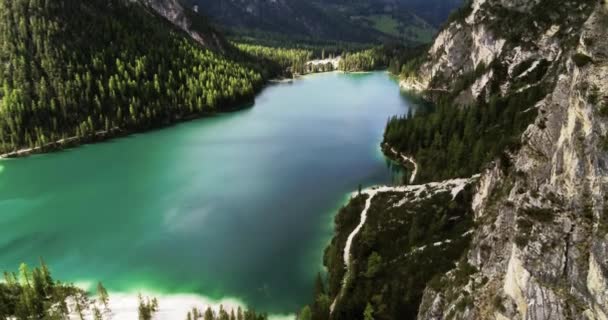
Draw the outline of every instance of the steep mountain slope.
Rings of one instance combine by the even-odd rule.
[[[460,17],[439,34],[417,76],[404,81],[403,86],[420,90],[437,101],[446,96],[462,109],[483,107],[494,98],[504,97],[538,87],[542,93],[528,101],[533,103],[517,113],[533,113],[517,143],[484,170],[473,205],[476,228],[466,260],[475,270],[466,281],[454,281],[463,263],[439,279],[440,286],[426,287],[418,319],[606,319],[608,314],[608,204],[607,191],[608,59],[608,4],[604,1],[534,1],[474,0],[470,8],[460,12]],[[412,150],[406,142],[400,150],[407,154]]]
[[[0,154],[20,149],[25,153],[113,135],[167,124],[181,119],[232,107],[251,99],[263,81],[259,73],[240,61],[238,54],[230,53],[231,58],[217,51],[229,51],[228,44],[201,21],[188,19],[177,3],[169,0],[145,1],[106,0],[76,1],[17,0],[0,2],[0,86]],[[195,42],[188,35],[160,17],[152,8],[157,10],[200,42]],[[216,52],[203,47],[200,43],[204,43]]]
[[[369,210],[362,234],[354,237],[350,257],[356,261],[346,268],[334,258],[342,250],[339,242],[352,226],[352,216],[338,215],[337,235],[326,253],[330,283],[329,294],[333,319],[415,319],[608,319],[608,141],[608,2],[592,0],[563,1],[543,0],[475,0],[453,16],[453,20],[442,30],[426,55],[403,66],[403,88],[420,92],[436,106],[421,109],[415,114],[392,119],[387,126],[383,147],[388,154],[416,163],[414,182],[429,182],[481,174],[470,198],[461,198],[457,206],[471,209],[447,215],[455,205],[444,199],[421,210],[416,204],[438,195],[428,187],[424,195],[388,194],[384,197],[374,197],[366,206]],[[448,240],[454,241],[453,226],[472,218],[466,245],[438,250]],[[428,242],[417,248],[406,238],[420,239],[419,234],[431,235],[437,243]],[[416,215],[433,217],[435,222],[408,228]],[[361,199],[353,199],[346,210],[361,211]],[[312,310],[324,310],[323,299],[317,298]],[[346,284],[338,291],[336,279],[341,279],[345,273]],[[408,291],[402,291],[403,282],[410,283]],[[421,276],[409,277],[417,271]]]
[[[424,289],[433,278],[450,270],[459,259],[469,244],[473,218],[470,205],[477,176],[470,179],[458,179],[421,185],[370,188],[356,195],[345,208],[340,211],[336,218],[336,235],[326,250],[324,260],[329,272],[329,289],[327,294],[334,302],[330,305],[331,319],[338,320],[362,319],[364,314],[371,311],[374,319],[383,320],[415,318]],[[321,302],[327,300],[321,295],[313,306],[316,319],[327,319],[328,312]],[[354,228],[363,221],[359,229]]]
[[[218,32],[211,27],[203,16],[195,13],[190,8],[186,8],[177,0],[142,0],[143,4],[151,8],[184,31],[190,35],[194,39],[201,44],[210,48],[223,50],[229,46],[221,33]]]
[[[274,1],[264,0],[249,1],[245,0],[191,0],[189,5],[197,5],[199,11],[210,17],[217,23],[234,31],[252,34],[256,32],[276,34],[289,38],[311,38],[327,40],[337,40],[361,42],[371,42],[383,35],[379,32],[369,29],[360,27],[352,24],[341,16],[336,16],[326,10],[317,7],[311,1],[293,0],[278,0]]]
[[[294,0],[257,0],[253,1],[237,0],[184,0],[188,7],[193,7],[212,18],[215,22],[241,37],[252,36],[257,38],[302,39],[309,41],[326,41],[375,42],[401,40],[407,42],[427,42],[450,12],[460,5],[460,0],[442,1],[437,0],[428,2],[405,0],[330,0],[326,1]]]
[[[396,0],[402,6],[423,19],[436,26],[441,26],[446,20],[449,14],[466,2],[465,0]]]

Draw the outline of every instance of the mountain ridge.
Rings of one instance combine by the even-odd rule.
[[[387,156],[405,156],[416,162],[417,173],[412,182],[419,184],[480,174],[479,182],[470,186],[470,198],[457,198],[455,203],[440,199],[441,193],[427,187],[423,196],[389,191],[378,195],[366,207],[384,220],[367,223],[352,243],[350,265],[346,271],[340,259],[344,236],[353,229],[352,214],[363,210],[360,197],[354,196],[336,218],[336,235],[326,250],[325,263],[329,270],[330,287],[312,306],[313,314],[324,314],[323,297],[336,298],[331,319],[373,318],[378,319],[411,318],[435,320],[444,319],[607,319],[608,313],[608,145],[608,30],[608,2],[591,0],[557,2],[546,0],[474,0],[454,14],[436,38],[426,54],[403,65],[401,86],[422,96],[434,106],[420,107],[415,113],[389,120],[383,143]],[[455,237],[454,228],[468,219],[472,221],[456,228],[464,238]],[[405,184],[413,168],[406,163]],[[415,208],[422,201],[428,201],[425,208]],[[470,210],[453,211],[456,206]],[[347,281],[339,288],[343,276]]]
[[[246,39],[250,37],[258,39],[281,37],[294,40],[299,39],[312,42],[322,40],[349,42],[378,43],[394,41],[403,41],[407,43],[418,43],[427,42],[440,24],[452,10],[460,5],[460,0],[430,2],[398,0],[346,1],[339,0],[323,1],[281,0],[272,1],[266,0],[245,1],[241,0],[184,0],[185,6],[194,8],[209,17],[212,21],[234,37]]]
[[[466,261],[476,269],[466,283],[454,284],[452,280],[456,269],[441,278],[443,286],[426,289],[418,319],[462,318],[531,319],[606,319],[608,312],[606,295],[608,274],[606,223],[608,216],[605,180],[607,176],[605,143],[607,122],[605,116],[607,99],[608,49],[605,42],[608,23],[608,6],[605,1],[571,1],[561,4],[545,1],[523,1],[475,0],[462,16],[439,34],[417,76],[404,80],[403,87],[420,89],[432,99],[438,99],[437,91],[453,91],[458,85],[458,81],[483,65],[485,71],[466,82],[454,96],[454,102],[464,108],[478,100],[487,100],[493,94],[501,94],[545,83],[546,93],[532,108],[539,111],[521,136],[520,145],[484,170],[472,205],[477,225]],[[514,25],[510,32],[499,26]]]

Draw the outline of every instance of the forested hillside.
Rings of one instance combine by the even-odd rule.
[[[288,0],[267,1],[219,0],[185,0],[190,6],[198,6],[198,11],[210,17],[214,22],[235,34],[249,36],[260,39],[269,38],[277,38],[282,43],[291,38],[309,41],[316,40],[337,40],[351,42],[371,42],[380,37],[382,33],[353,25],[341,15],[336,16],[329,10],[317,7],[312,1]]]
[[[534,107],[554,88],[559,65],[546,58],[539,58],[532,56],[511,65],[507,62],[495,60],[488,63],[481,61],[475,66],[466,66],[456,72],[437,73],[430,83],[425,96],[435,102],[436,107],[413,115],[396,117],[390,120],[386,130],[384,142],[406,154],[414,156],[420,166],[434,169],[421,172],[418,181],[425,182],[472,175],[481,171],[483,166],[500,157],[503,164],[508,165],[506,152],[512,152],[520,147],[522,134],[538,116],[538,108]],[[505,44],[516,50],[517,46],[537,46],[527,37],[542,36],[542,32],[535,30],[534,25],[541,30],[553,28],[563,20],[575,26],[577,32],[567,32],[560,28],[556,33],[561,41],[560,50],[572,50],[580,34],[580,26],[593,8],[594,1],[582,1],[568,5],[557,5],[551,1],[542,1],[529,16],[507,10],[498,6],[493,13],[507,21],[522,26],[517,30],[505,31],[498,22],[489,23],[490,31],[508,40]],[[425,55],[402,67],[402,74],[410,83],[420,76],[419,70],[423,61],[430,58]],[[473,10],[467,6],[454,15],[455,19],[463,20]],[[552,14],[545,20],[537,18],[548,12]],[[571,15],[575,8],[585,14]],[[572,59],[584,59],[585,55],[574,55]],[[545,123],[540,123],[537,127],[544,129]],[[428,63],[423,68],[430,68]]]
[[[462,109],[450,104],[448,99],[442,99],[436,106],[420,111],[414,115],[398,116],[390,119],[386,129],[384,141],[389,145],[414,156],[417,162],[421,167],[434,169],[421,171],[418,180],[423,182],[434,181],[455,177],[466,177],[477,173],[487,164],[507,150],[517,148],[522,133],[538,114],[532,106],[547,94],[544,87],[534,86],[502,97],[496,95],[492,96],[489,102],[480,101],[471,106]]]
[[[234,58],[228,58],[204,48],[141,3],[121,0],[92,0],[88,1],[66,0],[55,1],[41,0],[0,1],[0,91],[0,154],[18,149],[45,146],[52,142],[105,135],[114,130],[131,131],[167,124],[183,118],[233,107],[251,99],[263,81],[261,74]]]
[[[608,2],[592,0],[561,1],[545,0],[472,0],[469,6],[454,16],[425,55],[402,68],[405,78],[401,84],[406,89],[422,92],[436,107],[389,121],[384,140],[397,153],[411,157],[418,163],[418,182],[482,173],[471,204],[474,222],[469,232],[472,240],[457,266],[427,284],[419,304],[417,319],[604,319],[608,313],[608,263],[607,253],[608,199],[606,190],[608,145],[608,88],[606,78],[608,67]],[[465,277],[457,277],[463,265],[469,266]]]
[[[268,47],[259,45],[237,44],[237,48],[261,61],[269,61],[274,63],[274,66],[279,69],[271,70],[276,74],[283,74],[287,76],[290,76],[296,73],[305,75],[307,62],[313,59],[313,50]],[[267,68],[271,69],[273,65],[269,64]]]

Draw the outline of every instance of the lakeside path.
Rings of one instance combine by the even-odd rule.
[[[409,157],[400,153],[393,148],[391,146],[391,151],[395,154],[401,156],[401,157],[404,161],[412,163],[414,167],[414,169],[410,178],[409,184],[413,184],[417,176],[418,170],[418,165],[416,161],[411,157]]]
[[[409,183],[412,184],[414,183],[418,173],[419,169],[419,167],[417,163],[413,157],[409,157],[399,152],[393,147],[386,143],[385,146],[390,149],[391,152],[398,157],[400,157],[403,161],[408,162],[409,162],[413,165],[414,169],[412,173],[410,178]]]

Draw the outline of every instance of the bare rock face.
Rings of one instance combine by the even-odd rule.
[[[440,33],[416,79],[427,90],[452,90],[454,81],[484,65],[501,65],[504,72],[499,74],[493,69],[481,73],[464,91],[471,97],[484,99],[490,94],[504,94],[518,90],[518,86],[533,86],[537,83],[517,83],[538,68],[546,69],[538,83],[545,86],[547,96],[535,105],[539,115],[521,137],[521,148],[511,154],[508,164],[497,162],[483,173],[473,203],[477,225],[467,261],[479,271],[470,277],[466,285],[447,286],[438,291],[427,288],[417,317],[424,319],[608,319],[608,5],[605,1],[489,0],[475,0],[465,18],[453,22]],[[518,29],[513,23],[525,18],[530,27]],[[549,19],[532,16],[544,10]],[[559,10],[569,11],[569,16],[559,16]],[[525,30],[513,35],[509,30]],[[443,277],[449,281],[451,272]],[[505,30],[497,28],[501,23]]]
[[[223,50],[225,45],[220,35],[213,30],[209,29],[204,32],[197,30],[192,27],[193,23],[186,13],[186,9],[180,4],[178,0],[139,0],[143,4],[152,9],[158,14],[163,17],[188,34],[196,41],[202,45],[212,49],[216,49]],[[193,15],[194,17],[199,13],[192,11]]]
[[[184,8],[175,0],[143,0],[142,2],[152,8],[165,18],[172,22],[177,26],[183,29],[187,29],[191,23],[186,18],[184,12]]]

